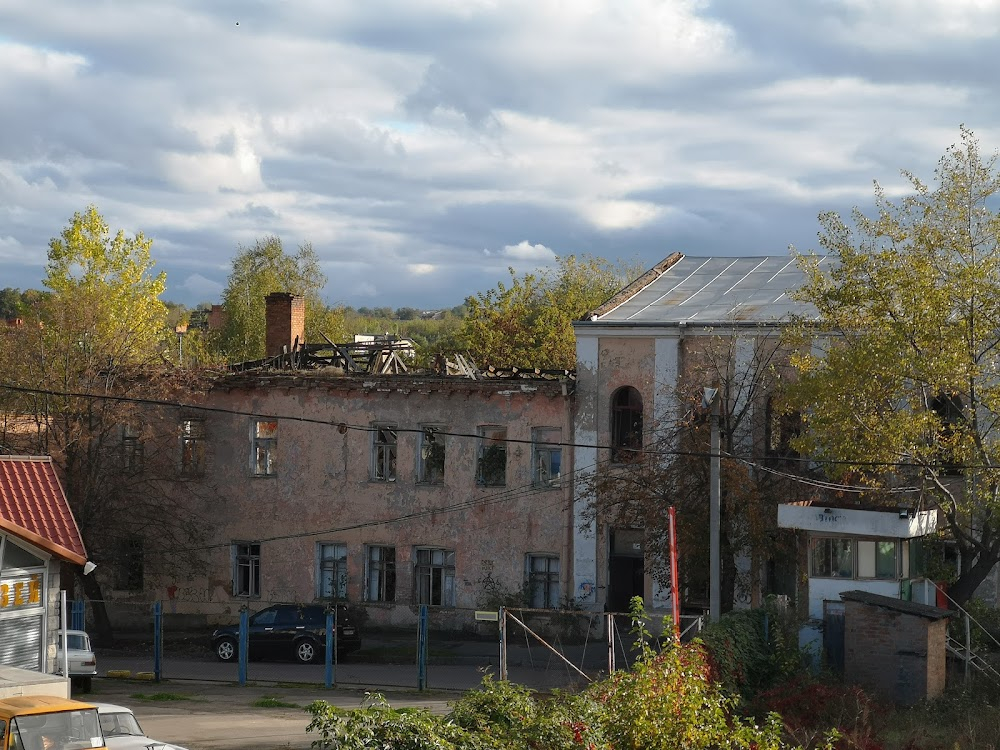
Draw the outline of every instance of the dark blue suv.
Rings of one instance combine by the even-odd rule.
[[[292,658],[301,663],[311,663],[320,659],[325,651],[326,637],[326,607],[322,605],[276,604],[259,611],[249,617],[248,658]],[[338,604],[337,611],[336,647],[338,658],[361,647],[361,637],[358,629],[348,618],[346,607]],[[211,648],[220,661],[233,661],[238,657],[239,628],[238,624],[215,629],[211,638]]]

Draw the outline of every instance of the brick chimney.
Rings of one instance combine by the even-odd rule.
[[[266,312],[266,324],[265,355],[271,358],[286,351],[292,351],[297,341],[300,346],[304,343],[304,320],[305,308],[304,297],[287,293],[271,293],[265,298]]]

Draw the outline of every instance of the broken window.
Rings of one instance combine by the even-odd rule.
[[[234,542],[231,547],[233,559],[233,596],[241,597],[256,598],[260,597],[260,542]]]
[[[276,472],[276,462],[278,421],[274,420],[254,420],[253,425],[252,450],[251,455],[253,476],[274,476]]]
[[[397,433],[395,425],[375,425],[372,432],[373,437],[371,479],[375,481],[392,482],[396,480]]]
[[[443,427],[435,425],[421,425],[417,462],[417,481],[421,483],[434,484],[443,484],[445,468],[445,438],[440,433]]]
[[[612,396],[611,429],[611,463],[629,463],[640,457],[643,441],[643,408],[641,396],[635,388],[626,386],[616,390]]]
[[[415,594],[414,599],[416,604],[422,604],[440,606],[455,606],[455,552],[451,550],[432,548],[416,548],[414,578]]]
[[[774,402],[773,397],[768,397],[765,410],[765,434],[766,456],[774,458],[798,458],[800,454],[792,448],[791,441],[801,433],[801,414],[797,412],[787,412],[780,410]]]
[[[205,432],[204,419],[182,419],[180,425],[181,462],[180,460],[181,474],[185,476],[199,476],[203,473],[205,464]]]
[[[479,426],[480,439],[478,449],[477,472],[477,483],[484,486],[505,486],[506,480],[507,446],[506,442],[507,432],[505,427],[495,426]]]
[[[537,486],[553,487],[559,485],[561,476],[561,430],[557,428],[533,428],[532,433],[532,451],[533,483]]]

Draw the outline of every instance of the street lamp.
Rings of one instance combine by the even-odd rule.
[[[720,558],[721,488],[720,401],[718,388],[705,387],[703,391],[702,408],[710,411],[710,553],[710,622],[714,623],[719,621],[721,613],[721,567]]]
[[[188,327],[187,323],[180,323],[175,326],[175,331],[178,340],[179,356],[179,364],[183,367],[183,336],[186,334]]]

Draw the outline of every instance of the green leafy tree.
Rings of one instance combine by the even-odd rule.
[[[343,315],[340,310],[329,307],[322,302],[321,293],[327,280],[320,267],[318,256],[309,243],[301,245],[294,254],[286,254],[279,237],[270,236],[258,240],[250,247],[240,246],[232,264],[232,270],[222,297],[227,319],[219,341],[220,348],[229,360],[242,361],[262,358],[265,354],[265,298],[269,293],[286,292],[305,296],[306,312],[305,325],[307,341],[322,342],[324,336],[336,341],[344,335]]]
[[[571,255],[558,258],[556,268],[517,276],[512,267],[509,271],[511,278],[509,285],[501,282],[494,288],[467,298],[467,311],[459,333],[459,341],[479,366],[560,368],[569,369],[575,367],[575,339],[571,323],[610,298],[638,273],[636,266],[619,263],[615,266],[604,259]]]
[[[45,283],[52,293],[41,298],[22,326],[6,330],[0,342],[0,372],[6,373],[0,392],[0,406],[5,416],[0,442],[16,453],[52,455],[91,559],[101,564],[96,575],[77,578],[90,600],[103,602],[102,583],[121,561],[124,547],[143,550],[147,573],[191,562],[171,552],[203,536],[211,524],[189,505],[201,490],[196,488],[168,502],[166,488],[176,474],[177,431],[154,430],[135,399],[193,397],[203,388],[195,374],[164,366],[164,349],[167,344],[166,307],[159,299],[165,285],[165,274],[154,274],[150,240],[140,235],[113,234],[94,206],[74,216],[65,230],[50,242]],[[94,607],[98,638],[110,638],[110,623],[102,606]]]
[[[967,600],[1000,560],[1000,431],[1000,216],[994,208],[1000,191],[996,157],[982,159],[974,133],[962,127],[960,143],[951,146],[939,162],[933,186],[904,171],[913,193],[893,202],[876,183],[874,216],[869,217],[856,208],[849,223],[836,213],[821,214],[819,241],[830,260],[822,263],[816,255],[799,256],[809,279],[796,297],[814,305],[818,315],[796,329],[798,380],[788,394],[789,405],[802,411],[805,429],[796,446],[825,465],[834,478],[867,485],[890,506],[909,505],[941,509],[950,533],[961,552],[961,570],[949,593],[959,604]],[[917,493],[888,492],[914,486]],[[820,347],[810,345],[817,340],[829,342]]]

